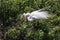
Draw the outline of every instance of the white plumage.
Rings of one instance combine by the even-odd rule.
[[[26,13],[25,15],[25,13],[23,14],[24,18],[25,18],[29,21],[32,21],[36,19],[47,19],[48,17],[48,12],[46,11],[36,10],[38,11],[34,11],[30,13]]]

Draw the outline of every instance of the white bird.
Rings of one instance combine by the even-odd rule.
[[[34,11],[30,13],[26,13],[26,15],[24,12],[23,16],[29,21],[32,21],[36,19],[47,19],[48,17],[48,12],[46,11],[36,10],[38,11]]]

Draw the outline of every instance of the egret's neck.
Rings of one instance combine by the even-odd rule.
[[[27,17],[28,22],[29,21],[33,21],[33,19],[29,17]]]

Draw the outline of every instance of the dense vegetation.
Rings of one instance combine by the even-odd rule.
[[[58,0],[0,0],[0,39],[3,40],[60,40],[60,1]],[[25,20],[22,16],[23,13],[26,12],[31,12],[35,10],[39,10],[37,9],[44,9],[48,11],[49,13],[50,15],[51,13],[51,17],[49,19],[45,20],[34,20],[33,22],[29,22]]]

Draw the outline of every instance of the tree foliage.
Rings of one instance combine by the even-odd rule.
[[[0,30],[4,30],[1,32],[4,32],[4,38],[2,39],[11,40],[60,40],[60,8],[59,10],[60,6],[60,1],[58,0],[1,0],[0,3],[0,24],[2,29],[0,29]],[[27,20],[23,19],[22,14],[25,12],[31,12],[35,10],[39,10],[37,9],[44,9],[48,11],[51,15],[51,18],[50,18],[46,20],[35,20],[32,22],[28,22]]]

